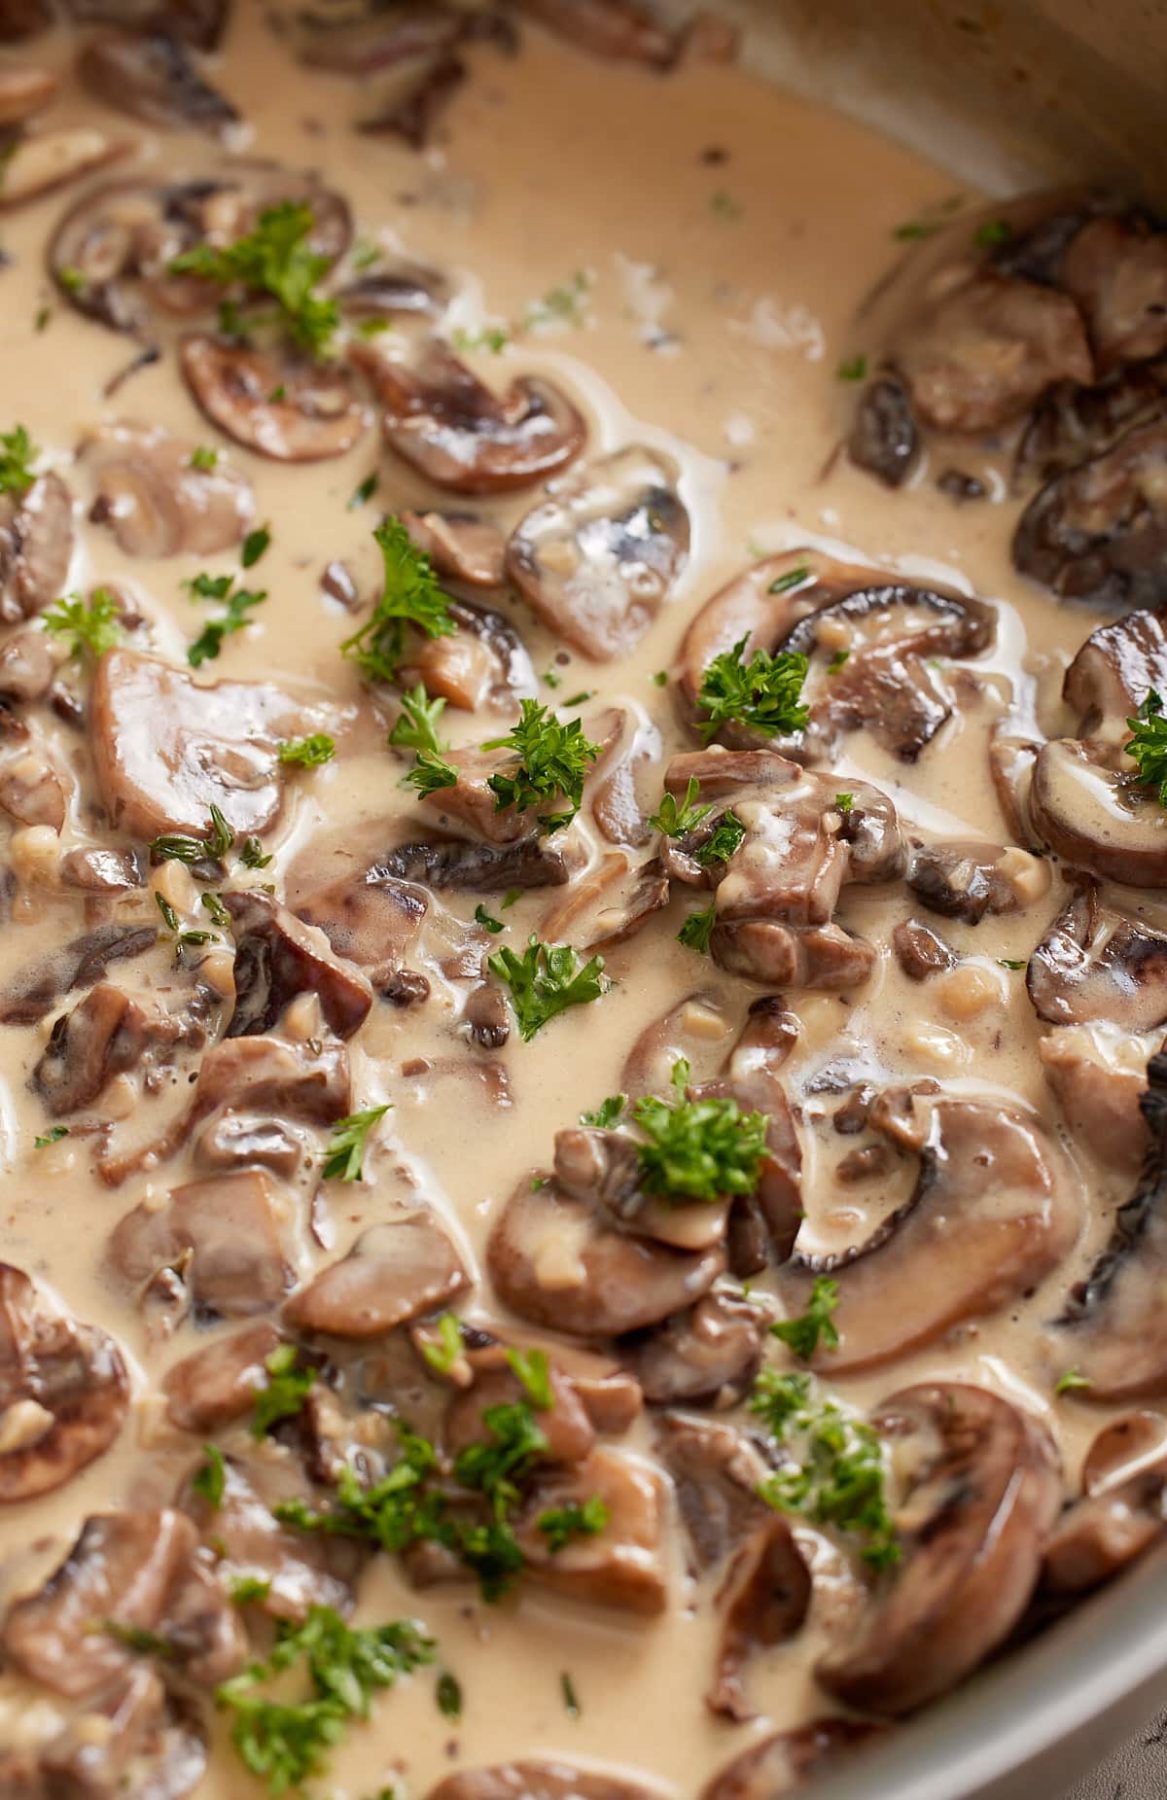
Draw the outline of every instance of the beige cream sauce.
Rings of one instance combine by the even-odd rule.
[[[674,596],[632,657],[612,668],[571,660],[562,681],[647,710],[672,748],[681,742],[669,693],[654,685],[697,605],[756,552],[815,542],[905,571],[938,573],[1000,602],[1000,640],[983,664],[983,699],[908,771],[852,737],[838,776],[869,774],[893,795],[908,826],[1001,839],[1004,829],[986,768],[986,731],[1010,704],[1053,695],[1084,624],[1019,583],[1007,564],[1010,505],[957,508],[923,480],[893,498],[834,456],[842,412],[834,372],[858,300],[890,263],[894,226],[955,191],[954,177],[856,126],[724,67],[683,68],[666,78],[600,64],[527,29],[517,60],[481,53],[431,152],[352,134],[353,88],[300,70],[254,8],[238,7],[219,77],[248,119],[247,149],[322,173],[351,200],[359,234],[448,271],[459,289],[449,324],[521,318],[545,291],[587,271],[586,323],[521,336],[503,356],[473,359],[488,381],[535,369],[557,377],[590,413],[592,452],[641,438],[677,456],[694,525],[694,553]],[[752,1727],[716,1724],[701,1703],[715,1643],[709,1597],[690,1588],[677,1542],[669,1612],[649,1623],[591,1611],[533,1593],[488,1609],[461,1590],[416,1594],[384,1557],[364,1577],[358,1619],[422,1615],[464,1688],[464,1718],[441,1720],[427,1673],[378,1701],[372,1725],[352,1729],[319,1793],[354,1800],[401,1776],[415,1797],[451,1767],[550,1752],[638,1768],[684,1796],[764,1729],[826,1710],[808,1669],[849,1589],[826,1564],[811,1628],[792,1646],[758,1657],[749,1684],[762,1716]],[[641,1027],[697,986],[726,992],[740,1017],[742,990],[675,943],[676,907],[609,956],[610,994],[503,1052],[513,1104],[500,1110],[468,1074],[409,1080],[400,1065],[425,1054],[470,1063],[448,985],[415,1017],[380,1008],[354,1044],[357,1100],[394,1102],[365,1186],[328,1195],[330,1231],[337,1248],[415,1184],[442,1208],[477,1255],[490,1219],[515,1182],[548,1157],[553,1131],[618,1086],[622,1060]],[[0,1584],[15,1593],[41,1577],[94,1509],[168,1498],[193,1449],[164,1423],[154,1386],[166,1363],[194,1347],[188,1326],[160,1349],[102,1267],[106,1233],[130,1206],[182,1179],[181,1161],[109,1193],[91,1176],[84,1139],[32,1151],[45,1117],[24,1084],[49,1023],[3,1033],[3,1253],[49,1281],[80,1317],[105,1322],[136,1359],[137,1409],[116,1450],[59,1493],[0,1518]],[[996,961],[1025,955],[1060,904],[1058,884],[1024,915],[950,930],[990,984],[986,1010],[962,1020],[943,979],[911,987],[886,952],[860,995],[796,997],[805,1035],[790,1067],[795,1084],[829,1058],[863,1052],[896,1076],[928,1076],[1030,1105],[1057,1124],[1035,1051],[1038,1031],[1022,978]],[[358,685],[336,646],[351,624],[318,590],[324,562],[342,556],[373,586],[372,510],[346,504],[372,466],[381,468],[378,503],[392,509],[430,496],[368,433],[349,458],[317,467],[282,468],[223,446],[251,479],[274,544],[259,572],[271,596],[247,632],[228,641],[215,674],[290,676],[357,703]],[[101,386],[128,360],[129,344],[54,303],[48,329],[35,334],[43,240],[66,201],[54,195],[0,222],[15,267],[3,273],[2,426],[21,420],[68,478],[78,435],[104,416],[158,420],[194,442],[214,442],[167,359],[105,403]],[[1038,1328],[1102,1234],[1116,1193],[1079,1155],[1093,1199],[1086,1242],[1019,1317],[988,1320],[884,1371],[838,1384],[858,1406],[920,1376],[957,1373],[1012,1394],[1044,1414],[1063,1444],[1069,1483],[1100,1414],[1072,1400],[1050,1402],[1055,1367]],[[292,782],[270,877],[320,828],[357,832],[407,808],[398,766],[379,746]],[[125,560],[104,531],[87,529],[72,581],[121,580],[142,599],[159,652],[179,661],[198,624],[179,583],[198,563]],[[17,848],[25,885],[0,957],[10,969],[77,928],[76,901],[55,901],[26,842]],[[214,167],[217,153],[201,141],[131,128],[141,169],[196,174]],[[807,1231],[837,1242],[864,1235],[866,1204],[834,1218],[810,1151]],[[847,907],[843,916],[884,944],[906,905],[899,890]],[[223,1737],[200,1800],[226,1800],[254,1790]],[[67,91],[53,120],[91,119],[120,134],[124,123]],[[519,621],[538,671],[549,667],[557,646],[525,613]],[[519,944],[547,910],[537,894],[516,905],[508,941]],[[30,1729],[27,1695],[9,1684],[0,1733]],[[173,1110],[173,1096],[142,1103],[128,1129],[147,1135]],[[482,721],[446,714],[459,742],[487,736]],[[564,1712],[560,1672],[573,1677],[583,1717]],[[470,1309],[489,1317],[490,1295],[480,1286]],[[668,348],[650,348],[654,327],[676,336]],[[65,44],[28,53],[65,59]]]

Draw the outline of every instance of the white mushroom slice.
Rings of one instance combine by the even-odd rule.
[[[37,478],[24,494],[0,496],[0,617],[10,623],[37,615],[53,603],[66,587],[74,541],[72,496],[59,475],[51,471]]]
[[[1123,740],[1127,731],[1126,718],[1136,713],[1152,688],[1167,694],[1167,609],[1155,612],[1139,609],[1092,632],[1076,653],[1066,672],[1062,695],[1079,716],[1078,736],[1107,736]]]
[[[626,654],[643,635],[661,607],[686,560],[690,538],[689,515],[677,492],[679,470],[673,459],[644,446],[632,445],[582,466],[549,487],[549,497],[520,520],[507,546],[507,572],[542,619],[586,656],[602,661]]]
[[[95,497],[89,519],[110,528],[121,550],[132,556],[164,557],[186,552],[204,557],[226,551],[241,541],[254,516],[254,499],[249,481],[217,456],[211,468],[199,465],[193,444],[173,437],[160,426],[140,422],[122,421],[101,426],[84,438],[81,455],[92,472]]]
[[[27,203],[129,153],[134,146],[125,139],[114,139],[100,129],[78,126],[47,131],[21,138],[5,161],[0,186],[0,209],[13,208]]]
[[[379,1336],[412,1319],[445,1305],[467,1287],[469,1278],[455,1246],[431,1210],[421,1208],[414,1213],[387,1220],[363,1232],[343,1259],[326,1267],[286,1304],[285,1319],[299,1329],[356,1339]]]
[[[1107,1168],[1132,1176],[1137,1173],[1150,1141],[1140,1105],[1147,1088],[1146,1069],[1147,1046],[1143,1040],[1099,1025],[1083,1024],[1061,1027],[1041,1037],[1037,1049],[1042,1068],[1073,1137]]]

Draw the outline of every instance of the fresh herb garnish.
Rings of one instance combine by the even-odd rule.
[[[544,1510],[536,1518],[537,1529],[546,1537],[549,1552],[554,1555],[566,1547],[577,1537],[598,1535],[607,1525],[611,1517],[609,1507],[599,1495],[592,1495],[582,1502],[571,1501],[562,1506]]]
[[[852,792],[843,791],[835,794],[833,803],[834,809],[845,816],[853,810],[854,801]]]
[[[667,685],[669,677],[667,670],[661,670],[654,672],[651,678],[653,684],[659,688],[663,688]]]
[[[722,1098],[689,1099],[685,1096],[691,1068],[683,1057],[675,1062],[671,1078],[675,1097],[670,1101],[647,1095],[635,1101],[630,1114],[646,1140],[638,1146],[639,1182],[644,1192],[669,1198],[713,1202],[729,1196],[754,1193],[764,1152],[767,1118],[762,1112],[742,1113],[735,1100]]]
[[[269,1596],[271,1589],[271,1581],[265,1578],[249,1575],[231,1577],[229,1584],[229,1591],[231,1599],[238,1605],[261,1603]]]
[[[937,233],[941,228],[939,221],[911,220],[902,223],[893,228],[891,236],[898,241],[911,242],[925,239]]]
[[[545,685],[554,690],[559,688],[562,684],[562,678],[558,673],[550,669],[543,673],[542,680]]]
[[[113,594],[106,587],[97,587],[87,601],[76,595],[59,599],[41,615],[42,626],[54,636],[71,639],[70,654],[77,658],[86,652],[95,660],[120,642],[123,633],[118,606]]]
[[[488,325],[475,330],[458,327],[453,330],[449,341],[459,353],[480,351],[499,356],[509,343],[509,331],[504,325]]]
[[[179,953],[185,948],[205,945],[214,941],[214,934],[210,931],[183,928],[180,918],[175,908],[160,891],[154,891],[154,898],[165,927],[175,938],[176,948]]]
[[[564,1707],[569,1717],[574,1718],[580,1717],[582,1710],[576,1692],[572,1678],[568,1672],[563,1672],[560,1678],[560,1684]]]
[[[362,1179],[363,1158],[367,1140],[373,1127],[390,1109],[390,1104],[386,1103],[346,1116],[335,1125],[327,1148],[322,1173],[324,1179],[338,1179],[348,1183]]]
[[[391,747],[431,752],[439,756],[444,748],[438,737],[437,723],[447,704],[443,697],[430,699],[423,684],[419,684],[401,696],[401,712],[388,735],[388,742]]]
[[[202,472],[213,472],[217,467],[221,453],[215,448],[209,446],[201,445],[192,450],[189,460],[189,467],[194,470]]]
[[[1163,700],[1157,690],[1151,687],[1140,706],[1137,715],[1125,721],[1133,735],[1125,747],[1126,753],[1137,764],[1138,773],[1135,779],[1139,785],[1157,790],[1159,804],[1167,808],[1167,719],[1164,715]]]
[[[544,831],[551,833],[570,823],[580,808],[586,771],[600,753],[600,747],[585,739],[579,718],[562,723],[540,703],[527,698],[520,702],[520,720],[505,737],[486,741],[482,748],[511,750],[517,760],[511,769],[497,772],[487,779],[499,811],[512,806],[521,813],[545,803],[566,800],[566,809],[542,815],[540,822]]]
[[[187,649],[187,660],[190,665],[197,668],[207,661],[218,658],[223,639],[243,629],[251,621],[249,616],[253,609],[268,599],[266,590],[250,590],[235,586],[236,578],[232,575],[213,577],[203,572],[187,583],[192,598],[223,603],[226,609],[219,617],[210,621]]]
[[[507,929],[505,923],[499,920],[489,913],[484,904],[480,903],[476,906],[473,916],[476,922],[491,934],[497,935]]]
[[[368,680],[393,682],[405,649],[407,628],[413,626],[433,639],[455,634],[457,627],[449,612],[448,601],[433,570],[429,556],[414,544],[402,522],[393,516],[377,527],[373,534],[382,554],[384,570],[383,591],[369,620],[340,646],[342,653],[352,659]]]
[[[756,649],[748,663],[743,660],[748,636],[742,636],[730,651],[718,654],[705,669],[697,702],[707,716],[700,725],[706,743],[727,723],[742,724],[768,737],[799,730],[806,725],[810,710],[800,699],[809,659],[800,652],[771,652]]]
[[[746,834],[746,828],[731,809],[723,815],[709,839],[695,851],[695,860],[705,869],[717,863],[727,863],[739,848]]]
[[[53,1145],[69,1135],[69,1128],[61,1125],[55,1125],[49,1129],[47,1133],[34,1137],[34,1148],[39,1150]]]
[[[507,1364],[522,1386],[531,1405],[537,1410],[548,1411],[555,1404],[547,1353],[537,1348],[526,1350],[516,1347],[507,1348],[505,1355]]]
[[[982,222],[974,233],[974,242],[979,247],[987,248],[998,247],[1011,241],[1014,234],[1013,228],[1006,220],[998,218]]]
[[[204,1461],[191,1478],[192,1491],[206,1500],[212,1509],[218,1511],[224,1498],[226,1483],[226,1462],[223,1453],[218,1446],[212,1443],[205,1443],[203,1447]]]
[[[858,382],[866,378],[869,363],[865,354],[860,353],[850,358],[840,361],[836,369],[836,379],[847,382]]]
[[[838,1346],[839,1338],[832,1316],[838,1304],[839,1282],[825,1276],[815,1278],[804,1314],[770,1325],[770,1334],[785,1344],[801,1360],[809,1360],[821,1344],[829,1350]]]
[[[834,674],[839,673],[849,660],[851,652],[847,649],[840,649],[833,653],[827,664],[827,674]]]
[[[406,784],[413,787],[423,796],[457,784],[458,772],[456,768],[439,755],[427,749],[420,749],[417,754],[414,767],[404,778]]]
[[[203,862],[219,862],[229,853],[235,843],[235,833],[219,807],[213,803],[209,806],[209,817],[203,838],[176,833],[162,834],[149,842],[150,853],[159,860],[174,860],[189,866]]]
[[[1028,967],[1027,960],[1023,958],[997,958],[998,965],[1011,971],[1019,971]]]
[[[261,1441],[273,1425],[285,1419],[298,1416],[317,1377],[317,1370],[310,1365],[300,1366],[296,1346],[282,1343],[266,1357],[264,1366],[267,1373],[267,1383],[255,1396],[251,1426],[251,1435]]]
[[[524,321],[524,330],[537,331],[557,323],[579,326],[584,323],[586,298],[591,284],[589,276],[584,271],[577,271],[568,282],[548,290],[536,304],[529,309]]]
[[[462,1689],[457,1679],[448,1671],[442,1671],[439,1675],[435,1691],[436,1704],[443,1717],[458,1720],[462,1716],[463,1704]]]
[[[264,525],[249,532],[244,538],[240,555],[241,566],[245,570],[252,568],[264,555],[270,546],[272,539],[270,528]]]
[[[155,1656],[166,1660],[174,1657],[174,1648],[165,1638],[140,1626],[111,1619],[105,1621],[102,1628],[106,1635],[136,1655],[143,1656]]]
[[[802,564],[778,577],[769,585],[768,592],[777,595],[787,592],[802,585],[811,579],[812,572],[808,565]]]
[[[648,822],[651,828],[668,837],[680,837],[694,830],[713,810],[711,805],[694,805],[700,790],[700,782],[694,777],[689,777],[684,800],[679,803],[675,795],[667,791],[663,794],[658,812],[649,817]]]
[[[353,492],[348,503],[348,510],[356,510],[365,505],[373,497],[379,486],[380,477],[378,470],[374,470],[361,481]]]
[[[726,190],[716,190],[710,198],[710,211],[717,217],[726,222],[734,222],[742,218],[744,210],[740,202]]]
[[[212,924],[222,931],[230,930],[231,920],[230,915],[224,903],[220,894],[206,890],[200,897],[202,907],[210,916]]]
[[[708,954],[712,932],[717,922],[716,905],[714,901],[705,909],[688,914],[677,935],[677,941],[700,954]]]
[[[273,855],[264,852],[260,838],[254,834],[247,834],[240,848],[240,861],[244,867],[255,870],[266,868],[273,861]]]
[[[437,1322],[437,1342],[419,1338],[418,1343],[424,1361],[436,1374],[449,1375],[463,1355],[463,1343],[461,1323],[457,1315],[446,1311]]]
[[[326,352],[341,320],[336,300],[321,297],[314,289],[330,268],[330,259],[312,250],[309,240],[315,223],[311,208],[305,204],[287,201],[261,212],[255,230],[226,247],[200,243],[175,258],[169,266],[172,273],[193,275],[221,286],[269,296],[278,304],[284,325],[295,344],[313,355]]]
[[[756,1379],[748,1406],[791,1459],[761,1484],[759,1495],[779,1512],[800,1514],[818,1524],[832,1526],[861,1540],[862,1559],[878,1570],[896,1563],[902,1554],[885,1494],[885,1469],[881,1441],[871,1426],[844,1411],[835,1401],[821,1399],[810,1375],[764,1369]]]
[[[37,478],[33,465],[40,454],[26,428],[18,424],[9,432],[0,434],[0,493],[20,496],[28,492]]]
[[[281,764],[312,768],[321,766],[332,760],[335,755],[336,746],[333,738],[326,733],[315,733],[300,739],[282,741],[278,747],[278,759]]]
[[[1077,1367],[1066,1370],[1058,1379],[1054,1389],[1055,1395],[1060,1396],[1067,1393],[1091,1388],[1092,1384],[1091,1380],[1081,1374]]]
[[[583,1111],[580,1115],[580,1124],[600,1129],[610,1129],[616,1125],[624,1113],[627,1103],[627,1097],[623,1094],[616,1094],[605,1098],[595,1111]]]
[[[509,948],[500,949],[487,960],[490,972],[509,987],[512,1004],[523,1040],[528,1043],[550,1019],[569,1008],[595,1001],[605,990],[603,979],[604,959],[597,955],[581,966],[576,950],[568,945],[547,945],[533,936],[521,956]]]

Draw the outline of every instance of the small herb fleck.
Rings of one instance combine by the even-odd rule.
[[[777,595],[790,591],[801,586],[812,578],[812,572],[808,565],[802,564],[778,577],[770,584],[768,592]]]
[[[273,1425],[287,1418],[298,1416],[318,1374],[315,1367],[299,1365],[299,1352],[294,1344],[281,1344],[265,1358],[267,1382],[254,1398],[251,1435],[261,1441]]]
[[[361,481],[353,492],[348,503],[348,510],[356,510],[368,503],[378,489],[380,480],[379,472],[374,470]]]
[[[193,450],[189,459],[189,465],[191,469],[201,472],[213,472],[217,467],[221,453],[214,447],[200,445]]]
[[[1083,1376],[1077,1368],[1071,1368],[1063,1373],[1056,1382],[1054,1391],[1056,1395],[1060,1396],[1067,1393],[1090,1388],[1093,1382],[1087,1377]]]
[[[438,1678],[435,1693],[437,1707],[442,1716],[451,1719],[459,1719],[462,1714],[463,1704],[462,1689],[456,1678],[448,1671],[443,1671]]]
[[[716,923],[716,903],[711,903],[708,908],[689,914],[677,934],[677,941],[686,947],[692,949],[700,954],[708,954],[712,931]]]
[[[476,922],[490,933],[497,935],[507,928],[504,922],[499,920],[489,913],[483,903],[479,903],[476,907],[473,915]]]
[[[244,539],[240,556],[241,566],[246,570],[252,568],[264,555],[270,546],[272,539],[270,528],[264,525],[249,532]]]
[[[859,353],[850,358],[841,360],[836,369],[836,379],[847,382],[860,382],[866,378],[868,367],[868,360],[865,354]]]
[[[34,1137],[34,1149],[41,1149],[51,1146],[69,1135],[69,1128],[62,1125],[57,1125],[50,1128],[48,1132]]]
[[[219,1510],[224,1497],[226,1482],[226,1462],[222,1451],[214,1443],[206,1443],[203,1447],[204,1461],[191,1478],[191,1490],[207,1501],[213,1510]]]
[[[831,1317],[838,1304],[839,1283],[829,1277],[821,1276],[815,1279],[804,1314],[772,1324],[769,1333],[786,1345],[797,1358],[806,1361],[813,1356],[821,1344],[828,1349],[836,1348],[840,1337]]]
[[[278,747],[278,759],[281,764],[310,768],[322,766],[332,760],[335,755],[336,747],[334,739],[326,733],[315,733],[300,739],[282,741]]]

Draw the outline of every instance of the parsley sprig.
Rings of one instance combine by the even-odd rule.
[[[679,802],[674,794],[667,791],[663,794],[658,812],[650,816],[648,822],[651,828],[670,838],[684,836],[697,828],[713,809],[711,805],[695,805],[700,789],[700,782],[694,777],[689,777],[684,800]]]
[[[568,803],[561,810],[541,815],[540,825],[549,834],[571,823],[580,807],[587,771],[600,753],[600,747],[586,739],[579,718],[562,723],[540,702],[526,698],[520,702],[520,719],[505,737],[485,741],[483,749],[505,749],[514,753],[514,765],[487,778],[498,811],[512,806],[520,813],[559,801]]]
[[[414,766],[404,778],[405,784],[411,786],[422,796],[457,785],[458,770],[437,753],[425,748],[418,750]]]
[[[600,1495],[591,1495],[581,1502],[573,1500],[560,1507],[545,1509],[536,1519],[537,1529],[545,1536],[550,1554],[556,1555],[578,1537],[599,1535],[610,1521],[610,1509]]]
[[[1138,785],[1156,789],[1159,804],[1167,808],[1167,719],[1164,715],[1163,699],[1153,687],[1148,691],[1135,717],[1128,718],[1126,723],[1133,735],[1125,747],[1127,754],[1137,763],[1138,773],[1135,778]]]
[[[407,628],[414,627],[433,639],[453,635],[457,628],[428,555],[414,544],[401,520],[390,516],[373,533],[382,554],[384,572],[383,591],[369,620],[339,646],[343,654],[353,660],[369,681],[393,682],[405,651]]]
[[[645,1192],[668,1198],[713,1202],[731,1195],[750,1194],[755,1190],[765,1149],[766,1116],[760,1112],[743,1113],[735,1100],[724,1098],[687,1099],[690,1065],[681,1057],[672,1070],[673,1100],[644,1095],[632,1106],[632,1119],[644,1136],[638,1150],[640,1185]]]
[[[40,454],[25,426],[17,424],[10,432],[0,434],[0,493],[22,496],[32,487],[37,478],[33,465]]]
[[[550,1019],[569,1008],[594,1001],[605,992],[604,959],[598,954],[582,965],[575,949],[568,945],[548,945],[533,935],[521,956],[509,948],[500,949],[488,958],[488,969],[509,988],[511,1001],[523,1040],[528,1043]]]
[[[278,745],[278,759],[281,764],[309,768],[321,767],[333,759],[336,749],[335,741],[329,734],[315,733],[300,739],[283,741]]]
[[[838,1303],[839,1291],[838,1282],[825,1275],[815,1278],[806,1309],[802,1314],[770,1325],[770,1334],[786,1344],[795,1356],[805,1361],[814,1355],[820,1344],[829,1349],[837,1347],[840,1339],[832,1317]]]
[[[334,1127],[326,1152],[322,1171],[323,1179],[337,1179],[349,1183],[362,1180],[363,1158],[369,1135],[375,1125],[390,1109],[390,1102],[349,1115],[339,1121]]]
[[[718,863],[727,863],[736,852],[746,834],[746,829],[733,810],[729,808],[718,822],[710,837],[695,851],[695,859],[702,867],[709,868]]]
[[[742,725],[770,737],[803,729],[809,716],[809,709],[800,698],[809,663],[804,653],[756,650],[747,662],[743,658],[748,635],[739,639],[732,649],[718,655],[706,666],[698,696],[698,704],[706,716],[699,726],[707,743],[728,723]]]
[[[86,653],[95,661],[105,652],[118,644],[123,634],[118,606],[113,594],[106,587],[97,587],[87,601],[78,595],[59,599],[40,616],[43,628],[55,637],[71,639],[69,647],[71,656],[80,657]]]
[[[266,1357],[264,1365],[267,1377],[265,1385],[255,1396],[251,1425],[251,1435],[261,1441],[273,1425],[285,1419],[298,1416],[317,1378],[317,1371],[312,1365],[300,1365],[297,1348],[291,1344],[281,1344]]]
[[[442,696],[430,699],[423,683],[418,683],[414,688],[401,696],[401,712],[388,735],[388,744],[393,747],[427,752],[440,755],[444,747],[438,737],[437,728],[438,720],[448,704]]]
[[[312,249],[309,241],[315,223],[311,207],[287,200],[260,213],[255,230],[225,247],[202,243],[176,257],[170,264],[171,273],[188,274],[249,295],[265,295],[276,302],[283,325],[296,346],[316,356],[327,352],[341,320],[338,303],[315,292],[330,267],[330,259]],[[238,328],[238,310],[231,304],[220,317],[227,328]]]
[[[266,590],[251,590],[236,585],[237,578],[232,574],[212,576],[204,571],[186,583],[192,599],[223,603],[225,611],[208,622],[200,634],[188,647],[187,660],[191,666],[197,668],[207,661],[218,658],[224,638],[238,632],[251,622],[251,612],[268,598]]]
[[[717,922],[716,902],[711,902],[707,908],[690,913],[685,920],[677,934],[677,941],[701,955],[708,954],[713,930]]]

